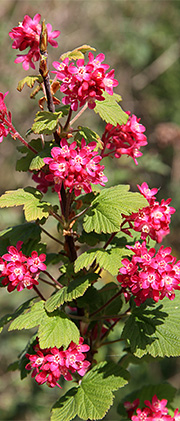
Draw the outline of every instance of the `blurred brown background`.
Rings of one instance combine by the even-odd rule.
[[[152,187],[160,188],[158,199],[173,197],[172,205],[179,210],[173,216],[172,231],[163,244],[172,246],[174,254],[179,258],[179,239],[180,203],[179,192],[180,170],[180,65],[179,61],[180,49],[179,37],[180,1],[142,0],[73,0],[69,1],[53,0],[49,1],[41,0],[32,1],[0,0],[0,48],[1,52],[0,69],[0,92],[10,91],[5,101],[12,113],[14,125],[23,136],[31,126],[38,108],[37,101],[29,98],[30,90],[26,86],[20,94],[16,89],[19,80],[29,74],[38,74],[38,68],[25,72],[20,64],[13,64],[17,51],[12,49],[12,41],[7,33],[22,20],[25,14],[32,16],[39,12],[45,21],[51,23],[53,28],[61,31],[58,49],[49,48],[49,64],[52,71],[52,61],[57,60],[62,53],[84,44],[89,44],[97,49],[97,53],[104,52],[106,56],[105,62],[115,69],[115,76],[120,82],[115,91],[123,96],[122,107],[136,114],[147,129],[148,147],[142,149],[143,157],[139,159],[138,167],[127,158],[107,162],[106,174],[110,185],[121,183],[131,184],[132,189],[136,190],[136,184],[145,181]],[[5,332],[1,338],[0,359],[0,373],[2,377],[0,385],[0,420],[45,421],[49,419],[49,408],[59,396],[60,391],[37,386],[35,382],[29,378],[21,382],[17,372],[6,373],[7,365],[15,360],[30,336],[30,332],[10,333]],[[19,155],[15,148],[15,141],[7,138],[0,146],[0,193],[33,183],[27,174],[15,172],[16,159]],[[178,359],[170,360],[157,363],[151,363],[149,371],[145,365],[131,367],[132,377],[130,390],[137,384],[142,385],[148,382],[160,382],[168,379],[174,386],[179,387],[178,373],[179,363]],[[9,294],[2,289],[0,301],[3,315],[12,310],[27,298],[27,292],[23,290],[21,298],[17,293]],[[22,212],[18,209],[1,209],[0,229],[22,222]],[[87,112],[80,121],[101,134],[104,129],[104,125],[93,112]],[[114,408],[105,418],[110,421],[119,420]],[[120,392],[116,399],[117,404],[121,397]]]

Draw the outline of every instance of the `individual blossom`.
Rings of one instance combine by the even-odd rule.
[[[7,285],[7,290],[10,292],[16,288],[18,292],[25,288],[32,289],[34,285],[39,285],[38,279],[40,272],[46,270],[46,266],[43,262],[47,259],[45,254],[40,254],[38,257],[38,253],[34,250],[31,254],[31,257],[25,256],[21,250],[22,244],[24,244],[20,241],[16,243],[16,247],[12,246],[9,246],[6,253],[0,258],[0,278],[2,278],[1,284],[5,286]]]
[[[65,189],[69,189],[71,193],[74,189],[75,196],[80,195],[82,188],[87,193],[92,192],[91,184],[99,184],[103,186],[107,181],[107,179],[103,172],[104,166],[100,165],[101,158],[95,150],[96,146],[96,142],[91,142],[87,145],[83,138],[81,142],[81,147],[79,147],[75,141],[70,145],[65,139],[62,139],[60,143],[60,147],[52,147],[51,154],[52,158],[44,158],[44,162],[49,166],[49,174],[44,177],[49,182],[54,184],[54,188],[56,192],[60,192],[62,184],[63,183]]]
[[[127,302],[133,295],[135,302],[138,306],[149,298],[151,298],[156,302],[163,299],[164,297],[168,297],[172,301],[175,297],[175,290],[180,290],[180,271],[176,269],[180,267],[180,261],[176,262],[176,258],[171,255],[171,247],[165,248],[162,245],[156,254],[155,248],[148,250],[145,241],[141,244],[137,241],[134,246],[127,246],[134,254],[131,259],[129,258],[122,260],[122,266],[119,271],[117,278],[121,285],[125,297]]]
[[[159,191],[155,188],[150,190],[148,186],[144,181],[141,186],[137,185],[141,193],[146,199],[148,201],[149,205],[141,209],[137,212],[130,215],[123,215],[124,220],[121,226],[122,231],[126,232],[127,234],[131,235],[129,230],[133,229],[138,232],[141,232],[141,237],[144,241],[148,236],[157,242],[160,243],[165,236],[169,234],[170,230],[169,225],[171,221],[171,216],[175,211],[174,207],[169,206],[171,202],[170,198],[166,200],[162,199],[160,203],[156,200],[155,194]]]
[[[114,157],[119,158],[123,155],[131,156],[133,159],[136,165],[138,164],[137,159],[138,157],[142,156],[142,152],[140,152],[140,147],[147,145],[147,138],[144,134],[145,128],[140,122],[140,118],[138,118],[134,115],[130,116],[130,112],[127,112],[128,116],[127,123],[125,124],[114,126],[109,123],[106,125],[105,130],[102,136],[102,142],[103,148],[101,152],[102,157],[108,156],[110,155]]]
[[[65,58],[62,62],[53,62],[53,66],[57,70],[52,72],[56,74],[57,79],[61,81],[60,91],[65,95],[62,100],[65,105],[70,104],[72,110],[75,111],[80,107],[87,103],[89,108],[92,109],[96,106],[95,100],[102,101],[104,100],[103,93],[105,91],[111,95],[113,94],[113,88],[118,85],[118,81],[114,77],[114,69],[107,73],[106,72],[109,66],[101,63],[105,58],[104,54],[99,54],[95,59],[91,51],[88,55],[88,62],[86,65],[84,59],[77,60],[75,64],[70,62],[69,58]]]
[[[40,19],[41,21],[41,14],[36,14],[32,20],[29,15],[25,15],[23,20],[18,26],[13,28],[9,33],[9,35],[13,40],[12,49],[19,49],[19,51],[23,51],[29,48],[28,52],[25,54],[18,54],[16,60],[15,58],[15,63],[22,63],[24,69],[28,70],[30,65],[34,70],[35,68],[34,62],[40,60],[40,51],[39,46],[40,42],[41,26]],[[49,23],[46,25],[48,37],[48,41],[53,47],[57,47],[58,43],[53,40],[60,35],[60,31],[52,31],[52,27]]]
[[[62,346],[58,349],[57,347],[41,349],[38,342],[34,347],[36,354],[25,354],[29,361],[25,368],[28,370],[32,370],[31,376],[34,377],[38,384],[46,383],[50,387],[52,388],[56,386],[61,387],[58,382],[61,376],[63,376],[65,380],[70,381],[73,379],[72,374],[76,372],[81,376],[85,376],[84,375],[90,366],[90,362],[86,360],[86,352],[88,352],[90,348],[89,346],[83,343],[84,339],[80,336],[79,343],[80,344],[76,344],[72,341],[65,351]]]

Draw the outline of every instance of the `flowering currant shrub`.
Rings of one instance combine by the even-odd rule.
[[[144,127],[139,118],[127,111],[123,111],[119,104],[121,98],[113,89],[119,84],[115,77],[115,71],[106,63],[104,53],[96,54],[95,49],[86,44],[61,55],[59,60],[50,64],[47,46],[58,47],[56,38],[60,35],[60,31],[52,31],[51,25],[42,21],[39,13],[33,19],[26,15],[21,23],[11,30],[12,48],[19,50],[15,63],[27,70],[31,67],[35,73],[19,81],[17,89],[20,93],[26,84],[31,90],[31,98],[39,98],[33,124],[25,136],[16,130],[12,116],[6,105],[8,92],[0,94],[0,142],[9,140],[10,135],[22,156],[17,159],[16,171],[28,172],[32,185],[5,192],[0,198],[0,208],[23,206],[25,223],[1,231],[0,284],[11,294],[18,294],[20,305],[14,313],[1,318],[1,329],[7,322],[10,330],[32,329],[36,330],[13,367],[19,369],[23,378],[29,374],[40,387],[59,387],[59,398],[51,410],[51,421],[70,421],[77,416],[83,420],[102,420],[113,403],[114,392],[131,382],[128,367],[134,357],[139,365],[144,355],[150,359],[180,356],[180,327],[179,323],[180,289],[180,262],[169,247],[160,244],[170,231],[171,216],[175,211],[169,197],[157,202],[158,186],[150,188],[145,181],[132,193],[128,185],[107,186],[105,158],[109,156],[115,160],[126,154],[137,165],[147,141]],[[179,409],[172,409],[171,403],[176,391],[171,385],[157,385],[146,387],[146,399],[144,404],[144,391],[136,391],[136,398],[129,396],[118,407],[119,416],[134,421],[150,419],[179,421],[180,417]],[[91,128],[80,125],[80,117],[88,108],[105,122],[103,133],[97,133]],[[102,362],[99,348],[110,345],[112,350],[119,343],[119,353],[113,351]],[[49,253],[48,244],[40,242],[42,234],[54,244],[54,252]],[[55,235],[46,224],[49,218],[57,230]],[[106,283],[104,277],[105,270],[112,274],[112,281]],[[29,294],[29,299],[22,304],[23,289]],[[69,389],[67,393],[63,392],[64,381]]]

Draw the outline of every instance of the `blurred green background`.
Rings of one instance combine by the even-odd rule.
[[[30,91],[26,86],[20,94],[16,89],[19,80],[29,74],[38,74],[38,69],[26,73],[20,64],[13,64],[17,53],[12,48],[8,32],[22,21],[25,14],[32,16],[39,12],[45,21],[51,23],[53,28],[61,31],[58,49],[49,48],[49,64],[52,71],[52,61],[57,60],[62,53],[84,44],[89,44],[97,49],[97,53],[104,52],[106,56],[105,62],[115,69],[115,76],[119,84],[115,91],[123,96],[122,106],[124,110],[129,110],[141,118],[141,123],[147,127],[148,146],[142,150],[143,156],[136,167],[133,161],[124,157],[119,160],[107,160],[105,172],[109,179],[108,186],[120,183],[129,183],[133,190],[137,190],[136,184],[146,181],[150,186],[160,188],[158,199],[172,197],[172,204],[177,210],[171,223],[171,234],[163,241],[163,245],[171,245],[174,254],[180,259],[180,224],[180,197],[179,193],[180,173],[180,50],[179,34],[180,8],[180,0],[102,0],[74,0],[69,1],[53,0],[48,1],[40,0],[0,0],[0,48],[1,52],[0,69],[0,92],[10,91],[5,101],[12,113],[14,125],[23,136],[31,126],[38,108],[37,101],[29,99]],[[45,386],[40,387],[29,377],[21,382],[18,372],[7,372],[8,365],[16,359],[18,354],[26,344],[30,336],[30,332],[9,333],[5,330],[1,337],[0,358],[0,420],[37,421],[49,419],[49,409],[61,392],[56,388],[52,390]],[[165,359],[158,362],[144,363],[140,366],[131,364],[130,369],[133,378],[129,386],[116,394],[116,406],[123,396],[138,386],[138,388],[146,384],[168,381],[178,389],[180,385],[180,359]],[[14,147],[16,142],[7,138],[0,146],[0,193],[33,183],[27,174],[15,172],[16,159],[19,155]],[[19,294],[15,292],[10,294],[2,289],[0,299],[2,315],[13,310],[30,296],[26,290]],[[17,208],[1,210],[0,230],[22,222],[22,212]],[[101,134],[105,126],[93,112],[87,111],[78,122],[90,127]],[[113,407],[104,419],[111,421],[120,420]],[[116,362],[121,356],[122,348],[117,344],[113,358]],[[103,351],[102,357],[114,353],[114,347]],[[177,397],[177,405],[180,405],[180,399]],[[63,393],[68,385],[64,384]]]

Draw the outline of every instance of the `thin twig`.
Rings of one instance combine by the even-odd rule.
[[[52,283],[48,281],[43,279],[44,278],[39,277],[38,279],[39,279],[43,282],[49,285],[54,287],[55,288],[57,287]]]
[[[119,342],[125,340],[121,338],[120,339],[114,340],[107,342],[103,342],[105,343],[100,344],[98,348],[99,348],[103,346],[108,345]]]
[[[11,130],[13,134],[14,135],[10,135],[15,139],[21,140],[20,141],[20,142],[35,154],[37,154],[38,153],[36,149],[35,149],[29,144],[25,140],[16,130],[12,124],[13,123],[6,123],[6,120],[5,122]]]
[[[94,312],[90,314],[90,318],[94,316],[96,314],[101,311],[107,306],[116,298],[122,293],[122,290],[120,290],[112,297],[103,305],[97,310]]]
[[[91,205],[89,206],[85,209],[76,215],[72,217],[69,221],[70,222],[71,222],[79,218],[80,217],[90,209]]]
[[[46,300],[38,289],[34,284],[33,287],[33,288],[39,297],[44,301],[46,301]]]
[[[48,273],[50,272],[44,271],[42,272],[47,275],[51,280],[61,288],[63,288],[63,285],[58,282],[53,276]]]
[[[52,216],[56,219],[63,225],[64,225],[64,222],[62,218],[50,209],[49,212]]]
[[[55,241],[61,245],[64,246],[64,243],[57,239],[49,233],[43,228],[41,227],[43,226],[40,226],[41,230],[48,236]]]
[[[83,113],[87,108],[88,106],[87,102],[83,107],[76,115],[70,122],[70,126],[72,126],[72,125]]]

